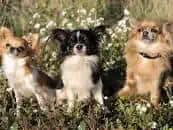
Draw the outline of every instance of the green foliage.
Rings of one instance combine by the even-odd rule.
[[[62,60],[60,56],[59,59],[56,58],[59,50],[59,45],[57,41],[49,42],[46,44],[50,32],[53,28],[60,27],[73,29],[76,28],[86,28],[96,26],[103,24],[111,24],[111,27],[107,29],[107,35],[103,37],[101,44],[101,58],[103,65],[104,72],[111,70],[120,70],[120,77],[124,75],[124,71],[121,70],[125,68],[123,57],[124,48],[127,42],[128,36],[128,32],[130,31],[129,20],[130,19],[128,10],[123,8],[122,2],[116,1],[111,4],[103,0],[99,0],[95,1],[91,0],[75,0],[77,1],[69,0],[39,0],[33,4],[25,5],[25,3],[20,4],[19,1],[10,1],[0,6],[1,15],[0,18],[0,25],[5,25],[13,29],[16,34],[20,36],[29,32],[39,32],[41,36],[41,54],[37,56],[33,59],[33,64],[40,69],[50,74],[59,75],[59,67]],[[166,90],[169,99],[169,103],[162,103],[160,109],[155,109],[146,101],[150,101],[145,97],[127,98],[118,98],[114,96],[106,100],[110,110],[109,113],[103,111],[99,105],[92,101],[76,104],[73,113],[67,113],[67,106],[59,106],[52,112],[45,113],[40,110],[36,100],[26,99],[22,108],[22,115],[20,119],[16,119],[15,113],[16,111],[16,105],[13,93],[7,88],[7,81],[3,76],[1,67],[0,78],[0,129],[8,129],[12,130],[21,129],[53,129],[57,128],[65,130],[70,129],[86,130],[89,129],[131,129],[135,130],[144,129],[154,129],[173,130],[173,96]],[[129,2],[126,6],[129,7],[130,15],[137,17],[142,17],[156,11],[152,8],[153,4],[149,5],[140,3],[141,1],[134,0]],[[157,3],[162,1],[156,0]]]

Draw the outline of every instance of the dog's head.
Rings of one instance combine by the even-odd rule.
[[[60,50],[61,54],[66,55],[95,55],[99,54],[99,44],[101,37],[101,35],[105,32],[106,28],[106,26],[100,26],[90,29],[82,29],[70,30],[60,29],[56,29],[52,31],[52,36],[53,38],[59,40],[61,44],[60,45]]]
[[[5,27],[1,27],[0,30],[0,51],[2,55],[8,55],[15,56],[17,58],[21,58],[29,56],[33,56],[34,53],[39,51],[39,35],[37,34],[32,34],[25,36],[21,37],[17,37],[13,35],[13,32],[9,29]]]
[[[160,34],[161,36],[162,32],[162,28],[161,24],[152,20],[140,20],[138,21],[134,21],[136,22],[131,24],[133,24],[132,26],[132,30],[131,35],[130,37],[140,41],[146,44],[151,44],[157,41],[159,37]]]
[[[129,44],[129,48],[134,49],[135,49],[135,51],[148,53],[159,54],[164,53],[165,55],[168,51],[172,51],[173,49],[173,41],[172,41],[170,28],[171,28],[172,24],[167,23],[158,21],[150,20],[140,20],[138,21],[137,21],[133,24],[131,34],[130,32]]]

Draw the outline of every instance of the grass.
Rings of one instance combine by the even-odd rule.
[[[109,0],[45,0],[26,0],[22,1],[18,0],[8,0],[0,1],[0,25],[4,25],[13,29],[16,35],[21,36],[26,33],[31,32],[40,32],[41,29],[45,29],[45,34],[40,38],[44,38],[49,34],[50,30],[46,27],[50,21],[55,21],[58,27],[70,28],[68,26],[72,24],[72,28],[82,27],[75,21],[78,17],[86,22],[89,17],[91,23],[97,23],[99,18],[104,18],[104,23],[111,25],[112,32],[110,36],[111,39],[106,39],[101,46],[102,52],[101,50],[102,55],[103,67],[105,71],[104,76],[108,76],[110,81],[106,82],[111,84],[106,86],[106,88],[111,88],[111,91],[105,93],[109,94],[116,89],[119,85],[123,83],[125,66],[123,56],[123,51],[128,39],[128,30],[124,31],[128,26],[128,20],[126,25],[119,25],[120,21],[119,20],[124,18],[123,13],[124,8],[128,8],[130,12],[130,17],[138,18],[153,17],[157,19],[163,19],[172,20],[173,18],[171,5],[173,4],[173,0],[141,0],[143,1],[135,0],[122,0],[124,1],[116,0],[117,1]],[[3,76],[2,72],[0,72],[0,129],[4,130],[9,129],[11,130],[24,129],[38,130],[43,129],[64,129],[62,130],[73,129],[83,130],[92,129],[97,129],[138,130],[149,130],[153,129],[160,130],[173,130],[173,103],[171,103],[173,97],[171,92],[168,88],[162,91],[167,93],[162,97],[161,107],[158,109],[154,109],[148,102],[150,97],[146,96],[145,97],[139,96],[140,97],[122,98],[116,97],[116,94],[108,98],[105,102],[108,106],[110,110],[110,113],[106,113],[92,102],[88,102],[76,104],[75,110],[70,114],[66,112],[66,106],[57,107],[55,111],[44,113],[40,110],[36,101],[27,98],[22,108],[22,117],[18,120],[15,115],[15,109],[16,105],[14,100],[14,95],[12,96],[5,90],[8,88],[7,81]],[[60,59],[53,58],[53,52],[57,53],[59,48],[54,44],[51,43],[47,44],[41,44],[42,53],[33,60],[35,65],[42,70],[48,73],[59,74]],[[87,14],[78,14],[77,11],[79,8],[86,9]],[[33,18],[34,13],[39,13],[40,17],[38,18]],[[90,15],[89,14],[92,8],[96,8],[96,11]],[[66,25],[61,25],[66,18],[68,21]],[[39,24],[41,28],[34,28],[35,24]],[[64,10],[67,14],[64,16],[60,15]],[[121,30],[121,33],[117,33],[117,30]],[[163,99],[168,96],[167,100]]]
[[[126,1],[128,9],[129,9],[132,14],[133,17],[138,18],[147,18],[145,17],[149,18],[162,19],[172,21],[173,19],[173,14],[172,7],[173,1],[171,0],[161,1],[163,0],[144,0],[138,1],[140,0],[129,0],[131,1]]]

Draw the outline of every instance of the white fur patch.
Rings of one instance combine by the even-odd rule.
[[[27,58],[17,58],[13,56],[9,55],[3,55],[3,70],[5,75],[8,80],[9,87],[11,87],[14,91],[15,92],[15,96],[23,97],[29,97],[33,95],[36,96],[37,99],[40,105],[43,104],[45,104],[45,102],[49,102],[49,104],[51,100],[56,97],[56,91],[52,89],[50,89],[46,86],[38,86],[41,85],[37,82],[36,78],[40,76],[37,70],[38,69],[31,68],[31,73],[27,72],[27,75],[26,72],[25,67],[27,60]],[[17,98],[19,97],[15,97]]]
[[[102,89],[102,87],[101,78],[100,80],[97,84],[93,84],[92,79],[92,69],[90,68],[95,68],[95,67],[98,63],[99,59],[98,56],[85,56],[73,55],[75,56],[70,56],[65,59],[61,66],[62,75],[62,79],[65,87],[67,91],[68,91],[67,93],[67,97],[75,96],[77,95],[80,100],[83,100],[89,97],[90,97],[90,95],[91,91],[98,87]],[[69,92],[70,90],[70,93],[68,93]],[[102,96],[101,94],[100,96]],[[71,95],[72,94],[74,95]]]
[[[77,40],[79,44],[80,31],[77,31],[76,36],[77,34]]]

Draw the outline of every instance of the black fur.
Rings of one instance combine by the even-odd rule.
[[[73,52],[72,50],[75,44],[78,42],[85,45],[87,48],[87,55],[99,55],[99,44],[101,37],[106,31],[106,26],[101,25],[101,26],[96,27],[91,29],[78,29],[74,30],[60,29],[59,28],[52,30],[52,32],[51,39],[55,39],[59,41],[60,43],[60,55],[63,56],[71,55]],[[76,34],[79,30],[80,32],[79,42],[78,40],[77,42]]]
[[[75,45],[79,44],[87,48],[86,49],[85,55],[89,56],[92,55],[97,55],[99,58],[100,54],[100,49],[99,45],[101,40],[102,35],[105,34],[106,34],[106,26],[105,26],[102,25],[97,27],[88,29],[77,29],[73,30],[61,29],[54,29],[51,36],[52,38],[58,40],[60,43],[60,54],[58,54],[62,56],[75,55],[73,51],[75,50],[73,50],[75,46]],[[99,61],[97,65],[95,65],[92,69],[91,67],[92,73],[92,80],[94,84],[98,83],[99,80],[102,74],[102,71],[100,61]],[[80,32],[80,35],[77,33]]]
[[[96,84],[99,80],[102,74],[102,70],[101,63],[98,63],[96,67],[95,65],[95,68],[91,68],[92,70],[92,79],[94,84]]]

